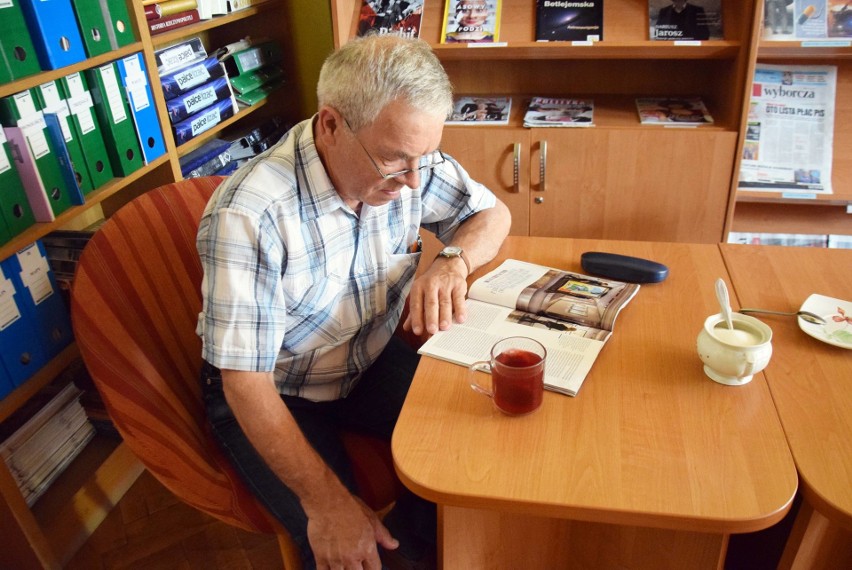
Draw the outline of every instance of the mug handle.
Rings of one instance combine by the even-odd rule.
[[[471,378],[470,385],[473,390],[489,397],[493,399],[493,391],[482,386],[476,379],[481,376],[473,374],[476,372],[484,372],[488,374],[490,379],[491,366],[489,361],[478,361],[469,366],[469,371]]]

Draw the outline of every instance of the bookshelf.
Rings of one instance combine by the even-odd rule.
[[[729,211],[737,146],[744,119],[741,115],[750,69],[758,0],[722,0],[724,38],[690,46],[649,40],[647,0],[608,0],[604,5],[604,39],[591,45],[535,42],[535,1],[503,0],[499,44],[487,47],[470,47],[464,44],[439,44],[444,2],[426,0],[420,37],[430,43],[446,69],[457,94],[511,96],[514,104],[509,126],[446,126],[441,147],[461,161],[474,177],[492,188],[513,212],[512,234],[639,240],[716,243],[722,240]],[[595,127],[587,129],[524,129],[521,120],[530,96],[591,98],[595,103]],[[634,105],[636,96],[701,96],[716,123],[690,129],[640,125]],[[355,35],[360,0],[332,0],[334,45],[340,45]]]
[[[98,66],[135,53],[143,54],[166,149],[165,154],[126,177],[118,177],[87,195],[85,205],[71,207],[49,223],[37,223],[0,247],[0,258],[5,258],[52,231],[66,226],[98,207],[107,215],[138,195],[152,188],[181,179],[179,159],[215,136],[237,127],[247,119],[261,121],[275,114],[294,122],[312,112],[293,80],[288,81],[289,87],[275,92],[266,100],[254,106],[242,108],[236,115],[180,146],[175,144],[155,63],[154,51],[189,37],[200,36],[208,50],[247,37],[267,37],[280,43],[285,54],[283,64],[288,76],[295,77],[300,68],[299,59],[311,56],[300,53],[290,31],[302,18],[315,18],[318,9],[307,0],[263,0],[245,9],[154,36],[148,32],[142,0],[127,0],[136,42],[116,50],[58,70],[48,71],[0,85],[0,97],[8,96],[69,74]],[[109,438],[97,436],[33,507],[28,507],[4,462],[0,462],[0,527],[5,539],[3,565],[20,568],[62,568],[138,477],[143,467],[125,445]],[[0,422],[7,418],[49,383],[80,354],[73,344],[0,402]]]

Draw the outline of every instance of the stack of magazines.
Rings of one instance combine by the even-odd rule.
[[[73,383],[69,383],[19,427],[0,444],[0,455],[6,463],[28,505],[33,505],[52,483],[79,454],[95,434],[95,429],[88,420],[84,409],[79,400],[82,393]]]
[[[523,125],[527,127],[584,127],[593,126],[593,120],[594,104],[592,100],[588,100],[565,98],[533,97],[526,112]]]

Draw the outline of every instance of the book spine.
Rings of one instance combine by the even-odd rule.
[[[201,21],[197,10],[194,9],[189,11],[177,13],[170,16],[166,16],[156,20],[149,21],[149,29],[152,35],[163,33],[170,30],[186,26],[196,22]]]

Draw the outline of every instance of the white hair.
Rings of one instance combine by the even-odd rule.
[[[354,131],[372,123],[386,106],[393,101],[402,100],[417,109],[427,113],[445,117],[451,113],[453,105],[451,84],[443,67],[427,42],[419,39],[412,39],[391,35],[370,35],[353,39],[330,55],[323,64],[318,81],[317,92],[319,104],[331,106],[343,115]]]

